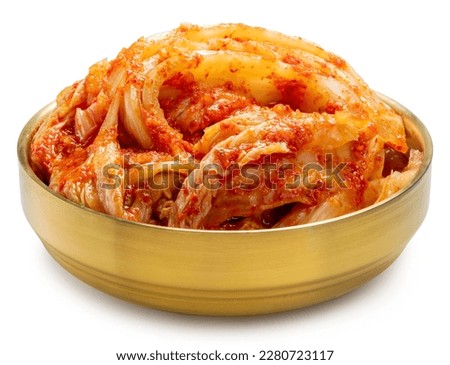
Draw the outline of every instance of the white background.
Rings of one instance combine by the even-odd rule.
[[[42,1],[2,1],[0,12],[1,173],[1,283],[0,362],[4,364],[34,363],[41,359],[47,364],[116,364],[115,352],[146,352],[155,350],[206,351],[244,351],[257,354],[262,349],[335,350],[331,364],[394,364],[419,363],[440,364],[448,362],[449,314],[450,243],[448,232],[448,181],[450,85],[449,68],[448,14],[443,1],[404,2],[386,1],[359,2],[337,1],[193,1],[91,1],[51,2]],[[102,293],[82,283],[59,267],[47,253],[23,216],[20,204],[17,174],[16,141],[22,127],[35,112],[53,99],[62,88],[83,77],[92,63],[106,57],[114,57],[121,48],[129,45],[138,37],[172,29],[182,22],[210,24],[220,22],[244,22],[304,37],[345,58],[373,88],[390,96],[414,111],[430,129],[435,145],[431,206],[426,220],[398,260],[387,270],[362,288],[336,300],[309,308],[275,315],[233,319],[196,317],[162,312],[130,304]]]

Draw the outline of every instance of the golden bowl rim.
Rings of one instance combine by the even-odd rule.
[[[131,221],[100,212],[76,203],[52,190],[35,174],[29,162],[29,149],[31,138],[35,133],[39,125],[38,121],[56,107],[55,101],[49,103],[34,114],[28,121],[23,128],[19,136],[17,144],[17,154],[20,165],[30,178],[35,182],[46,192],[63,201],[83,210],[89,214],[97,214],[105,219],[109,219],[125,224],[142,226],[151,229],[156,229],[171,232],[184,232],[188,234],[219,234],[234,235],[263,234],[302,229],[308,229],[351,219],[357,216],[366,215],[392,204],[403,195],[408,193],[416,185],[422,180],[431,166],[433,154],[433,145],[430,133],[423,122],[412,112],[407,108],[398,102],[383,94],[377,92],[377,95],[387,104],[396,110],[400,115],[409,117],[415,127],[417,127],[419,134],[423,140],[424,160],[416,175],[408,186],[395,193],[384,200],[359,210],[336,217],[306,224],[277,228],[272,228],[253,230],[208,230],[161,226],[153,224]]]

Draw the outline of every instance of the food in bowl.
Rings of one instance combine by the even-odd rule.
[[[278,312],[323,302],[353,290],[383,271],[399,256],[425,218],[429,202],[432,152],[432,141],[426,128],[413,113],[392,99],[371,91],[344,61],[300,39],[241,25],[223,25],[206,28],[185,25],[170,33],[137,42],[111,62],[103,61],[91,67],[88,77],[62,92],[56,101],[37,112],[24,127],[18,141],[19,174],[22,205],[28,221],[52,257],[76,277],[101,290],[121,298],[155,308],[191,314],[236,316]]]
[[[54,110],[48,114],[33,137],[30,149],[30,162],[35,173],[53,190],[77,204],[127,220],[172,227],[215,230],[249,230],[299,225],[336,217],[370,206],[394,194],[412,181],[423,161],[423,153],[408,145],[402,117],[365,83],[343,59],[307,41],[260,28],[237,24],[223,24],[209,27],[183,25],[172,31],[155,37],[141,38],[111,61],[103,60],[90,67],[88,75],[62,91],[58,96]]]

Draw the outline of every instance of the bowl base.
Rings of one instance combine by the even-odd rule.
[[[386,269],[400,254],[402,250],[394,253],[371,265],[325,281],[315,282],[279,289],[272,289],[253,291],[211,291],[170,288],[129,280],[93,269],[77,261],[62,253],[41,239],[45,247],[52,257],[66,270],[82,281],[108,294],[133,303],[157,309],[185,314],[215,316],[243,316],[276,313],[300,308],[316,304],[339,297],[359,287]]]

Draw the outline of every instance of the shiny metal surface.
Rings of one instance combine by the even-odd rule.
[[[30,139],[45,114],[53,108],[52,103],[32,117],[21,133],[18,144],[19,169],[23,210],[30,224],[55,260],[78,278],[103,291],[124,299],[160,309],[192,314],[229,316],[262,314],[293,309],[332,299],[358,287],[388,267],[402,251],[424,219],[428,208],[431,170],[432,144],[426,128],[412,113],[392,100],[384,99],[403,115],[410,145],[425,151],[425,163],[410,186],[382,203],[354,213],[322,222],[289,228],[255,231],[204,231],[175,229],[134,223],[122,220],[81,207],[56,194],[40,181],[29,166],[28,157]]]

